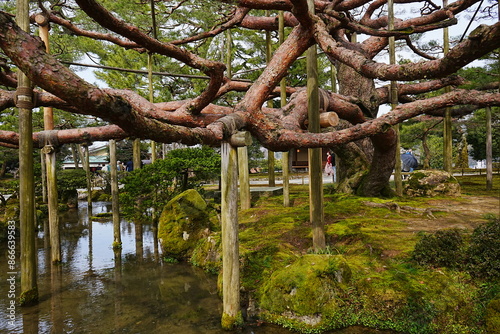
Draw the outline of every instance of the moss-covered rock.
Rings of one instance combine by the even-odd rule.
[[[419,170],[419,171],[412,173],[405,184],[404,189],[406,195],[416,197],[455,196],[460,196],[461,192],[461,188],[456,178],[451,174],[444,171],[436,170]]]
[[[287,318],[304,324],[310,327],[316,327],[321,325],[322,315],[336,311],[336,287],[347,283],[351,278],[351,270],[343,257],[339,255],[329,255],[309,254],[301,257],[294,263],[273,273],[269,279],[264,282],[259,290],[260,298],[260,307],[273,314],[283,316]]]
[[[165,257],[180,259],[185,259],[190,257],[195,247],[200,240],[209,236],[210,232],[210,211],[205,201],[199,193],[193,188],[182,193],[174,198],[165,205],[160,218],[158,234],[163,251]]]

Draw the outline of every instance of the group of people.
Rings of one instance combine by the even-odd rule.
[[[133,171],[133,162],[130,160],[125,163],[120,162],[122,161],[117,161],[117,171],[126,171],[128,172]],[[103,171],[110,172],[111,170],[111,166],[109,163],[101,167],[102,172]]]

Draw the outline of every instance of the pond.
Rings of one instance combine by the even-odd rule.
[[[151,225],[143,225],[124,220],[121,221],[122,251],[114,252],[111,246],[113,239],[113,227],[110,221],[88,221],[86,202],[80,202],[78,208],[61,215],[61,231],[62,265],[51,266],[47,250],[48,239],[42,230],[37,234],[39,304],[28,307],[16,307],[14,326],[8,322],[9,313],[8,284],[0,284],[0,333],[160,333],[179,334],[202,333],[228,333],[220,328],[222,303],[217,291],[216,276],[208,274],[198,268],[183,263],[171,264],[162,262],[155,231]],[[231,333],[256,334],[286,334],[291,332],[279,327],[266,324],[250,324],[244,328],[236,330]],[[94,202],[93,214],[110,211],[110,204],[106,202]],[[0,261],[0,280],[5,283],[9,272],[6,261]],[[334,333],[382,333],[360,328],[351,328]],[[7,258],[6,243],[1,243],[0,250],[3,259]],[[19,253],[16,261],[19,266]],[[20,286],[19,277],[16,286]]]

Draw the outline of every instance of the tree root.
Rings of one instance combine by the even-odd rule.
[[[439,208],[419,208],[408,206],[401,206],[394,202],[379,203],[371,202],[363,202],[364,205],[375,208],[386,208],[392,211],[399,213],[403,212],[408,213],[420,213],[428,219],[436,219],[433,213],[436,212],[449,212],[449,209]]]

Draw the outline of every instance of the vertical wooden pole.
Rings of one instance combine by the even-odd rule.
[[[290,195],[289,176],[290,166],[289,157],[290,153],[288,151],[282,153],[282,168],[283,190],[283,207],[290,207]],[[279,31],[279,43],[280,45],[284,42],[285,38],[284,19],[284,15],[283,11],[279,11],[278,15]],[[280,82],[280,106],[283,107],[287,104],[286,88],[286,80],[284,77]]]
[[[19,109],[19,162],[20,182],[19,186],[20,200],[20,212],[21,280],[20,305],[29,305],[38,301],[38,290],[36,278],[37,273],[35,235],[35,218],[33,155],[32,126],[32,114],[33,102],[31,82],[25,74],[20,71],[18,73],[18,83],[17,90],[18,98],[16,105]],[[29,32],[29,0],[18,0],[16,6],[17,11],[16,20],[19,27],[25,31]]]
[[[154,95],[153,82],[152,69],[153,59],[153,55],[152,53],[148,53],[148,75],[149,95],[149,100],[152,104],[154,101]],[[156,144],[154,140],[150,140],[151,154],[151,163],[155,162],[157,158],[156,149]]]
[[[112,211],[114,238],[113,244],[113,248],[121,248],[120,218],[119,211],[119,195],[117,173],[116,143],[115,139],[109,141],[110,161],[110,174],[111,184],[112,206]]]
[[[447,107],[445,110],[444,126],[443,135],[443,168],[447,173],[452,173],[452,127],[451,108]],[[449,30],[446,26],[443,30],[443,38],[444,56],[449,52]],[[449,86],[444,88],[445,93],[449,93],[451,90]],[[448,4],[448,0],[443,0],[443,7],[446,7]]]
[[[400,136],[399,123],[393,127],[396,133],[396,141],[395,164],[395,168],[394,177],[396,193],[399,197],[403,195],[402,177],[401,171],[402,171],[401,163],[400,140]],[[390,95],[391,109],[393,109],[398,105],[398,100],[397,81],[390,81]],[[389,30],[394,30],[394,0],[389,0],[388,2]],[[396,64],[395,47],[395,37],[389,37],[389,52],[390,64]]]
[[[88,145],[84,145],[84,167],[86,172],[87,194],[87,209],[89,217],[92,215],[92,177],[90,167],[90,162],[89,149]]]
[[[237,150],[238,155],[239,187],[240,209],[245,210],[251,208],[251,196],[249,179],[248,160],[248,150],[246,145],[242,147],[238,147]]]
[[[57,263],[61,262],[60,231],[58,212],[58,196],[57,185],[56,162],[56,151],[49,141],[42,150],[44,154],[45,158],[47,192],[48,214],[50,235],[51,257],[53,263]],[[45,45],[47,54],[50,52],[49,33],[49,25],[48,20],[44,14],[39,14],[34,17],[39,26],[40,36]],[[44,130],[48,131],[54,129],[53,116],[53,107],[44,107]]]
[[[274,152],[270,150],[267,150],[268,154],[268,183],[269,187],[275,187],[276,184],[275,179],[275,159]],[[270,62],[272,54],[272,46],[271,35],[270,31],[266,31],[266,63]],[[270,99],[267,103],[267,108],[272,108],[273,104]],[[269,16],[269,11],[266,11],[266,16]]]
[[[141,147],[141,142],[139,138],[135,138],[133,142],[133,168],[134,170],[142,168],[141,167],[141,153],[140,151]]]
[[[493,170],[492,165],[493,167],[492,140],[492,120],[491,107],[487,106],[486,109],[486,190],[493,190]]]
[[[333,93],[337,93],[338,92],[337,81],[337,70],[333,63],[332,65],[331,63],[331,89]],[[333,175],[332,174],[333,179],[333,183],[338,182],[339,182],[338,176],[340,163],[340,159],[336,153],[334,153],[335,163]]]
[[[46,181],[47,177],[45,159],[45,155],[42,153],[40,156],[41,169],[42,187],[42,201],[43,203],[47,203],[47,186]]]
[[[238,228],[238,210],[237,206],[238,192],[237,184],[238,180],[237,169],[237,150],[233,146],[226,142],[221,144],[221,203],[223,270],[223,312],[221,324],[224,329],[231,329],[243,322],[240,307],[240,302],[239,253]]]
[[[308,149],[309,171],[310,214],[313,231],[313,246],[316,251],[324,249],[326,245],[325,242],[324,225],[323,192],[322,163],[321,148]],[[308,107],[308,131],[315,133],[320,132],[319,105],[319,94],[318,77],[317,58],[316,45],[312,45],[307,51],[307,85]],[[309,11],[314,14],[314,0],[308,0]]]
[[[149,94],[149,100],[152,104],[154,101],[153,77],[152,75],[153,61],[153,54],[149,52],[148,55],[148,72]],[[152,25],[153,39],[157,39],[156,15],[155,14],[155,5],[154,0],[150,0],[151,15],[152,21]],[[155,162],[157,158],[156,149],[156,145],[155,141],[151,140],[151,163]]]

